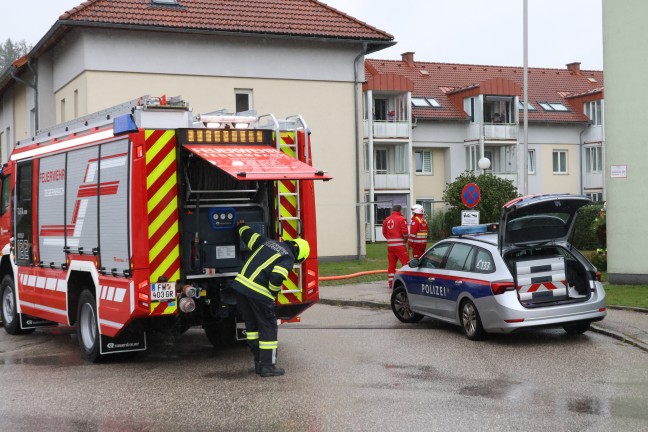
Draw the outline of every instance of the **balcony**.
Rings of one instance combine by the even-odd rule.
[[[407,173],[374,173],[374,190],[405,190],[409,188],[410,175]],[[365,172],[364,179],[365,189],[370,189],[370,175],[373,173]]]
[[[484,140],[502,140],[517,141],[518,135],[518,125],[510,123],[508,124],[504,124],[484,123]]]
[[[407,121],[381,121],[373,120],[373,139],[383,139],[396,138],[407,139],[410,134],[409,126]],[[369,120],[363,120],[364,134],[364,138],[369,136]]]

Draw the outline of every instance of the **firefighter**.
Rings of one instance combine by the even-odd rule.
[[[278,327],[275,312],[275,299],[288,275],[292,271],[294,262],[303,262],[310,254],[310,247],[307,241],[300,238],[284,242],[274,241],[254,231],[241,220],[237,224],[239,228],[239,236],[253,253],[236,277],[232,285],[237,294],[237,302],[238,308],[245,322],[247,342],[254,356],[256,373],[263,377],[281,376],[285,373],[284,369],[276,367],[276,357],[278,345]]]
[[[386,218],[383,223],[382,228],[383,236],[387,239],[388,259],[388,285],[391,290],[398,259],[403,266],[409,261],[409,257],[407,249],[408,231],[407,221],[401,213],[401,205],[393,205],[391,215]]]
[[[412,214],[413,212],[412,221],[410,226],[409,245],[412,250],[412,257],[418,260],[425,251],[426,247],[428,231],[428,226],[427,221],[424,215],[424,209],[422,205],[417,204],[412,207]]]

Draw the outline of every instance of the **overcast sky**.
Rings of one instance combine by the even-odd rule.
[[[398,43],[394,47],[371,54],[371,58],[399,59],[402,52],[415,51],[415,59],[423,61],[515,66],[523,66],[523,0],[324,0],[331,6],[393,35]],[[564,68],[567,63],[581,62],[581,68],[601,70],[603,66],[601,0],[529,0],[529,67]],[[79,4],[84,0],[2,0],[0,4],[0,42],[10,38],[15,41],[23,39],[32,44],[38,42],[51,27],[62,13]]]

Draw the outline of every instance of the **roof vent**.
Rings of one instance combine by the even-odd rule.
[[[151,0],[151,3],[155,5],[178,5],[178,0]]]
[[[403,62],[407,63],[407,65],[411,67],[415,67],[414,62],[414,52],[406,52],[401,54],[402,60]]]
[[[592,83],[597,83],[597,80],[593,77],[589,77],[586,79]]]
[[[574,62],[566,65],[568,70],[576,75],[581,75],[580,66],[581,63],[579,62]]]
[[[427,70],[421,69],[420,72],[423,75],[429,75],[429,72]]]

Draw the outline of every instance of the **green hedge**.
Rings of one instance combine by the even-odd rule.
[[[601,209],[603,209],[603,203],[596,202],[585,206],[580,209],[577,216],[573,232],[572,233],[571,243],[579,250],[595,250],[602,247],[599,240],[593,227],[595,219],[599,216]]]

